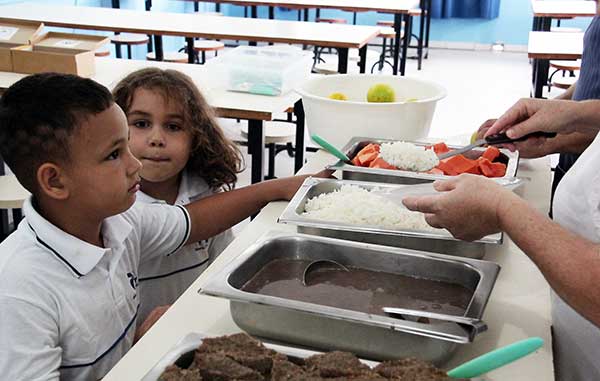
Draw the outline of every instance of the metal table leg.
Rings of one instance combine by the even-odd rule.
[[[120,0],[112,0],[112,8],[119,9],[120,7]]]
[[[251,8],[251,18],[255,18],[259,17],[257,15],[257,7],[256,5],[252,5]]]
[[[364,47],[359,48],[359,60],[358,64],[359,66],[359,70],[360,74],[365,73],[366,69],[367,53],[367,45],[362,46]]]
[[[546,85],[548,80],[549,60],[547,59],[534,59],[533,66],[533,75],[534,79],[533,84],[533,96],[536,98],[542,98],[543,90],[544,86]]]
[[[405,74],[406,63],[409,43],[410,38],[412,34],[412,17],[409,13],[404,15],[405,23],[405,33],[403,43],[402,52],[402,56],[400,62],[400,75],[404,76]]]
[[[186,40],[187,48],[188,59],[188,63],[192,64],[195,63],[195,58],[194,43],[194,39],[189,37],[186,37],[185,40]]]
[[[394,27],[395,33],[393,53],[393,73],[395,76],[398,72],[399,53],[400,49],[400,41],[402,30],[402,14],[394,14]]]
[[[251,119],[248,122],[248,152],[251,156],[251,183],[257,183],[263,181],[264,177],[264,156],[265,138],[264,134],[263,121]]]
[[[148,35],[149,39],[147,46],[148,52],[153,52],[153,40],[152,36]],[[145,10],[147,11],[151,11],[152,5],[152,0],[145,0]]]
[[[162,36],[158,35],[154,35],[153,38],[154,38],[155,52],[155,59],[158,61],[163,61],[164,57],[163,50],[163,45]]]
[[[431,17],[431,13],[432,1],[430,0],[425,0],[427,1],[426,14],[426,28],[425,47],[426,51],[425,55],[425,59],[429,58],[428,57],[429,49],[429,39],[430,31]]]
[[[274,19],[275,17],[275,10],[273,6],[269,6],[268,9],[269,15],[269,19]]]
[[[303,105],[301,98],[294,105],[294,113],[296,117],[296,135],[295,142],[294,173],[298,172],[304,164],[305,146],[305,117]]]
[[[421,0],[421,10],[419,30],[419,35],[417,48],[418,66],[417,70],[421,70],[422,64],[423,51],[425,24],[425,8],[426,4],[425,4],[427,0]]]
[[[338,52],[338,72],[342,74],[346,74],[347,73],[348,65],[348,53],[349,49],[347,48],[337,48]]]

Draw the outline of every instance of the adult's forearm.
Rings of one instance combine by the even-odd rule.
[[[576,81],[575,83],[562,93],[560,94],[556,97],[553,99],[566,100],[571,100],[575,91],[577,83]]]
[[[577,132],[566,135],[558,135],[554,139],[549,140],[548,144],[551,148],[551,153],[566,153],[581,154],[591,144],[597,134],[590,130],[586,133]]]
[[[501,227],[521,249],[534,262],[555,292],[577,311],[595,324],[600,326],[600,290],[597,286],[597,281],[600,277],[600,247],[593,243],[567,230],[535,210],[519,197],[515,196],[500,206],[498,217]]]

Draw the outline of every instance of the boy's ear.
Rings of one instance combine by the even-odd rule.
[[[68,198],[69,194],[69,188],[66,186],[64,170],[56,164],[47,162],[42,164],[37,171],[37,181],[41,192],[52,199],[61,200]]]

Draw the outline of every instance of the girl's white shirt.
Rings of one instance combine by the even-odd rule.
[[[565,228],[595,243],[600,243],[600,135],[598,135],[560,182],[554,198],[553,210],[554,220]],[[600,346],[600,329],[592,323],[579,314],[557,295],[553,291],[552,296],[552,311],[555,354],[554,360],[556,376],[556,380],[600,380],[600,359],[598,350]],[[578,255],[578,252],[564,252],[565,257]],[[587,269],[581,268],[582,274]]]
[[[159,257],[140,263],[139,272],[139,285],[138,290],[140,297],[140,308],[137,322],[142,323],[151,311],[156,307],[174,303],[177,299],[200,275],[233,240],[233,230],[229,229],[207,240],[187,245],[171,255]],[[189,175],[188,171],[183,171],[179,189],[175,204],[180,205],[185,205],[197,200],[211,195],[215,193],[200,176]],[[140,191],[137,194],[137,202],[148,203],[165,203],[165,200],[158,200]]]

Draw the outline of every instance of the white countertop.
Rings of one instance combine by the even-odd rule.
[[[448,369],[493,349],[533,336],[543,337],[545,344],[539,351],[506,367],[498,369],[486,375],[485,380],[533,380],[542,381],[554,379],[552,354],[550,301],[549,286],[535,266],[506,236],[504,244],[487,252],[485,259],[499,263],[502,268],[483,317],[489,327],[488,331],[478,335],[472,344],[461,346],[451,361],[446,365]],[[266,207],[241,233],[213,264],[191,286],[152,328],[123,358],[103,380],[136,380],[142,378],[173,345],[190,332],[198,332],[211,335],[232,334],[240,331],[231,318],[228,300],[201,295],[196,292],[208,277],[238,255],[265,232],[270,230],[295,231],[295,227],[277,224],[276,220],[285,208],[287,202],[273,202]],[[530,180],[518,192],[538,209],[546,213],[549,203],[551,176],[547,159],[521,160],[518,176]],[[302,169],[303,173],[313,173],[334,162],[333,157],[318,151]]]

